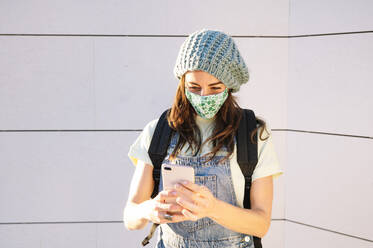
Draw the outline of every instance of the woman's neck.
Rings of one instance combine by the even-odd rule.
[[[195,116],[195,120],[197,124],[200,124],[205,125],[210,124],[214,122],[216,118],[216,114],[213,118],[209,119],[206,119],[202,117],[197,114]]]

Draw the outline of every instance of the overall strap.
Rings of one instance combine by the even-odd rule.
[[[257,121],[255,115],[253,111],[249,109],[242,109],[242,117],[236,134],[237,148],[237,161],[244,176],[245,180],[244,203],[243,201],[244,208],[249,209],[251,208],[250,199],[250,194],[252,175],[258,161],[257,148],[257,133],[253,136],[254,144],[251,140],[251,135],[252,131],[256,129],[257,125]],[[254,240],[254,248],[262,248],[261,238],[253,236]]]
[[[149,156],[153,164],[153,170],[154,188],[151,197],[152,198],[156,197],[158,193],[159,189],[160,176],[161,168],[162,163],[167,154],[167,151],[172,133],[172,129],[168,126],[167,115],[170,109],[168,109],[163,112],[159,119],[154,132],[148,151]],[[147,245],[154,234],[155,230],[159,224],[153,223],[150,231],[148,236],[142,241],[142,246]]]

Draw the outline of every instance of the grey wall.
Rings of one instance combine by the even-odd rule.
[[[10,1],[2,0],[0,6],[0,247],[138,247],[150,227],[137,231],[126,231],[122,221],[122,214],[134,168],[127,156],[128,148],[148,121],[155,118],[172,103],[177,84],[172,72],[178,50],[186,35],[203,27],[220,29],[234,36],[250,70],[251,78],[238,94],[240,106],[254,109],[270,125],[284,175],[276,179],[271,228],[263,240],[264,247],[352,247],[372,247],[373,234],[371,227],[373,200],[372,157],[372,106],[372,76],[369,70],[373,61],[373,32],[365,33],[360,31],[373,30],[372,5],[371,1],[259,1],[193,1],[184,2],[167,0],[161,1]],[[359,32],[346,34],[341,32]]]
[[[289,67],[287,109],[287,128],[291,130],[287,132],[288,148],[285,181],[285,214],[286,218],[285,231],[285,247],[297,247],[301,243],[303,248],[318,247],[373,247],[373,231],[372,227],[373,213],[373,159],[371,155],[373,151],[373,85],[372,67],[373,61],[373,2],[360,0],[356,1],[304,1],[290,1],[289,32],[289,46],[288,63]]]

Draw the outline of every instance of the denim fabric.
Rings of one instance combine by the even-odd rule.
[[[226,228],[207,217],[194,221],[186,221],[175,223],[168,223],[159,225],[157,248],[197,248],[212,247],[216,248],[220,247],[243,248],[254,248],[253,239],[252,235],[245,234],[232,231]],[[212,161],[206,162],[207,159],[200,156],[190,157],[192,156],[177,156],[176,160],[171,162],[169,156],[173,150],[178,139],[178,134],[175,134],[172,138],[168,149],[168,153],[163,163],[190,166],[194,167],[195,175],[195,183],[201,185],[206,185],[216,198],[233,205],[238,206],[232,180],[229,159],[222,162],[218,163],[219,159],[223,157],[227,149],[223,149]],[[161,175],[159,187],[159,191],[163,190],[162,179]]]

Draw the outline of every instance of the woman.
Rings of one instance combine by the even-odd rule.
[[[190,34],[180,48],[174,69],[174,73],[179,82],[174,102],[166,120],[174,131],[164,163],[191,166],[195,169],[196,183],[186,182],[178,184],[172,189],[162,189],[162,177],[159,184],[159,193],[154,199],[150,198],[154,185],[152,174],[153,165],[147,153],[158,119],[149,122],[136,140],[131,146],[128,155],[136,166],[124,215],[125,226],[130,230],[143,229],[149,221],[160,224],[157,247],[254,247],[253,236],[262,237],[266,234],[270,226],[273,194],[273,178],[283,173],[279,166],[273,147],[270,134],[266,129],[266,123],[258,119],[259,126],[253,131],[258,132],[258,162],[253,173],[250,194],[251,209],[243,209],[244,187],[244,179],[237,161],[235,135],[241,116],[241,111],[232,93],[237,92],[242,84],[246,83],[249,78],[248,70],[232,38],[221,31],[203,29]]]

